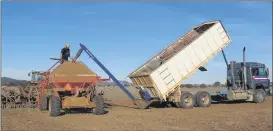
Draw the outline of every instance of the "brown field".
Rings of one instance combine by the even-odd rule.
[[[2,110],[2,130],[43,130],[169,130],[203,130],[201,131],[210,130],[229,130],[247,131],[251,130],[260,131],[265,131],[272,130],[272,97],[267,97],[265,102],[261,104],[247,103],[219,104],[213,104],[208,108],[181,109],[175,108],[154,108],[143,110],[135,109],[134,106],[124,93],[118,88],[107,88],[103,88],[106,97],[109,101],[106,102],[113,105],[105,109],[109,112],[101,116],[97,116],[90,113],[88,114],[67,114],[57,117],[49,117],[47,112],[40,112],[35,109],[6,109]],[[205,90],[212,91],[219,90],[221,89],[209,88]],[[195,91],[198,89],[184,89],[182,90]],[[136,94],[135,90],[130,89],[130,91]]]

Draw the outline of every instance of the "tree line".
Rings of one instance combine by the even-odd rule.
[[[27,85],[27,81],[22,80],[18,80],[7,77],[2,77],[1,80],[1,86],[26,86]]]
[[[225,84],[224,84],[218,81],[217,81],[212,84],[203,84],[205,83],[201,84],[182,84],[181,87],[184,88],[203,88],[218,87],[224,87],[227,85]]]

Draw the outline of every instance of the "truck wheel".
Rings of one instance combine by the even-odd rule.
[[[94,98],[94,101],[96,106],[97,107],[93,108],[93,114],[97,115],[101,115],[104,114],[104,100],[102,96],[98,95],[97,94]]]
[[[40,111],[44,111],[47,110],[48,102],[47,96],[40,96],[39,100],[40,102],[39,107]]]
[[[199,107],[209,107],[211,103],[211,97],[209,93],[205,91],[201,91],[197,93],[195,99],[196,97],[196,105]]]
[[[262,89],[256,89],[254,92],[253,99],[254,103],[262,103],[265,99],[265,91]]]
[[[55,117],[60,115],[61,113],[61,101],[59,97],[55,96],[51,96],[49,102],[49,110],[50,116],[51,116]]]
[[[194,99],[194,107],[198,107],[196,100],[197,100],[197,97],[201,91],[199,91],[194,95],[193,99],[194,97],[193,101]]]
[[[181,94],[180,100],[181,101],[175,104],[180,108],[185,108],[186,109],[193,108],[194,104],[194,98],[192,94],[186,91],[184,93],[184,90]]]

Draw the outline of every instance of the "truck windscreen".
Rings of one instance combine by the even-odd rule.
[[[257,76],[266,77],[267,75],[265,69],[266,68],[260,67],[255,67],[251,69],[252,73],[252,76]]]

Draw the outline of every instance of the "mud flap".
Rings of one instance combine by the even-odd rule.
[[[141,85],[140,89],[139,94],[143,100],[146,100],[144,101],[149,102],[151,100],[151,96],[147,90],[143,87]]]

